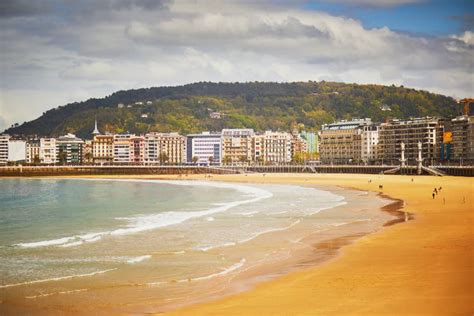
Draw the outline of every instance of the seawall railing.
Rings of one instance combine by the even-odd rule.
[[[117,175],[184,174],[228,174],[251,173],[349,173],[353,174],[357,173],[362,174],[396,174],[417,175],[417,166],[408,166],[402,167],[394,165],[384,165],[380,166],[364,165],[293,165],[265,166],[261,165],[243,166],[191,166],[187,165],[167,166],[151,166],[133,165],[129,166],[119,165],[100,166],[90,165],[82,166],[0,166],[0,176],[23,176],[27,177],[42,176],[85,175]],[[437,166],[435,165],[428,168],[423,168],[423,174],[429,174],[428,169],[438,171],[430,174],[461,176],[474,176],[474,166]]]

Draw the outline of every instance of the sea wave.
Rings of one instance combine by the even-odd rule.
[[[302,221],[299,219],[286,226],[282,227],[269,229],[254,233],[249,237],[242,240],[240,240],[236,242],[227,242],[222,244],[214,245],[208,245],[196,247],[195,250],[206,252],[213,249],[227,247],[245,243],[265,234],[275,232],[287,230],[300,223]]]
[[[243,258],[240,261],[226,268],[223,268],[222,271],[203,276],[184,279],[169,281],[165,281],[149,282],[144,285],[148,286],[152,286],[151,287],[165,284],[174,283],[185,283],[195,281],[202,281],[225,275],[237,270],[243,267],[247,259]]]
[[[0,288],[6,288],[20,286],[24,285],[28,285],[47,282],[54,281],[58,281],[76,278],[85,277],[91,276],[99,274],[103,274],[117,269],[116,268],[114,268],[110,269],[97,271],[91,273],[72,275],[53,278],[44,279],[40,280],[29,281],[17,283],[2,285],[0,285]]]
[[[128,260],[127,259],[127,263],[131,264],[135,264],[149,259],[151,258],[151,255],[143,255],[145,256],[134,257]]]
[[[75,290],[71,290],[55,292],[41,294],[37,295],[29,296],[25,296],[26,299],[34,299],[38,298],[51,296],[53,295],[57,295],[70,294],[75,293],[88,291],[88,289],[77,289]]]
[[[128,217],[122,217],[117,219],[128,222],[126,227],[119,228],[111,231],[99,232],[85,234],[40,241],[21,243],[14,245],[24,248],[33,248],[53,246],[68,247],[73,247],[100,240],[104,236],[115,236],[132,234],[156,229],[182,223],[190,219],[207,216],[218,213],[224,212],[230,209],[245,204],[252,203],[274,196],[271,192],[255,187],[236,184],[212,182],[200,181],[195,181],[149,180],[145,180],[113,179],[109,181],[140,182],[169,184],[181,186],[205,186],[210,187],[234,189],[252,198],[225,203],[215,203],[210,209],[191,212],[180,212],[174,211],[148,215],[144,215]],[[80,179],[84,181],[104,181],[96,179]]]

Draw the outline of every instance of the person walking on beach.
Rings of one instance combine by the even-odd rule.
[[[438,192],[437,188],[434,188],[434,192],[437,196]]]
[[[433,200],[435,197],[435,193],[433,191],[432,196]]]

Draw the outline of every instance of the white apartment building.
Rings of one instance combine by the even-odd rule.
[[[10,137],[9,135],[3,134],[4,135],[0,135],[0,164],[6,164],[8,160],[8,145]]]
[[[371,162],[375,161],[379,159],[379,145],[378,147],[379,139],[379,125],[373,124],[369,125],[363,126],[362,130],[361,139],[361,161],[365,163]]]
[[[198,158],[196,164],[202,165],[206,165],[213,164],[220,165],[222,160],[221,145],[222,147],[222,137],[220,133],[204,132],[200,134],[193,134],[187,135],[187,141],[186,156],[187,162],[192,162],[194,157]]]
[[[292,156],[291,152],[292,146],[292,138],[290,134],[286,132],[277,132],[267,131],[263,134],[254,136],[253,141],[253,147],[254,161],[264,163],[287,163],[291,161]]]
[[[14,162],[25,161],[26,161],[26,141],[24,140],[16,140],[10,139],[8,143],[8,161]]]
[[[130,143],[130,139],[135,136],[131,134],[117,134],[113,135],[113,162],[116,163],[121,163],[126,164],[130,163],[131,154],[130,150],[131,148]]]
[[[245,164],[249,162],[253,161],[253,138],[255,134],[253,129],[222,129],[222,162],[225,164]]]
[[[39,154],[40,162],[44,164],[53,164],[57,163],[57,152],[56,139],[54,138],[40,138],[40,152]]]
[[[144,151],[144,160],[146,164],[156,164],[160,163],[160,142],[161,136],[160,138],[160,133],[158,133],[152,132],[154,133],[149,133],[145,134]]]

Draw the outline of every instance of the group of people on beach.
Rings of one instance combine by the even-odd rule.
[[[438,194],[442,189],[441,185],[439,188],[437,188],[435,187],[432,193],[432,198],[435,199],[435,196],[438,195]],[[444,199],[443,197],[443,201],[444,203]]]

